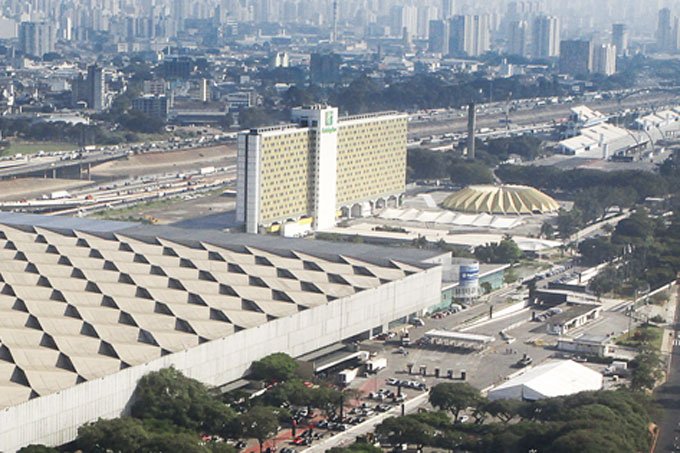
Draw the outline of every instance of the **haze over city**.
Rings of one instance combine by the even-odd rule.
[[[677,284],[680,263],[680,0],[0,0],[0,452],[15,453],[214,453],[551,452],[555,453],[680,452],[680,321]]]

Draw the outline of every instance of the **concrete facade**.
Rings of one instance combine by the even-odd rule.
[[[220,385],[240,378],[253,361],[275,352],[285,352],[293,356],[299,356],[423,310],[437,303],[440,297],[441,267],[432,267],[399,280],[340,299],[218,339],[123,370],[102,378],[80,384],[60,392],[33,399],[21,404],[6,408],[0,412],[0,445],[5,452],[12,452],[31,443],[58,445],[71,441],[76,437],[78,427],[99,418],[114,418],[127,413],[138,380],[147,373],[172,365],[188,376],[210,385]]]

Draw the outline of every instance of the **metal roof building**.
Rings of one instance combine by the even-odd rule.
[[[421,252],[352,246],[306,241],[149,227],[117,222],[100,222],[0,213],[0,445],[3,451],[12,451],[31,443],[58,445],[74,439],[79,425],[100,418],[117,417],[124,413],[140,376],[169,365],[209,385],[220,385],[239,379],[253,361],[273,352],[285,352],[296,357],[360,334],[365,334],[436,304],[440,299],[441,266],[424,262],[433,257]]]
[[[514,215],[556,212],[559,208],[559,204],[549,196],[532,187],[517,185],[503,185],[499,186],[487,185],[471,185],[449,196],[443,201],[442,206],[447,209],[463,212]]]

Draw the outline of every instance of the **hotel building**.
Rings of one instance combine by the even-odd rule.
[[[253,129],[240,133],[238,142],[237,220],[243,223],[247,232],[277,231],[280,225],[295,222],[310,223],[315,230],[329,229],[335,225],[338,217],[360,217],[389,204],[398,205],[405,190],[407,130],[407,115],[393,112],[339,117],[337,108],[318,105],[294,109],[292,113],[293,124]]]

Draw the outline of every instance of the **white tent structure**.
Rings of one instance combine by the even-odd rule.
[[[573,394],[584,391],[594,391],[602,389],[603,383],[603,378],[602,374],[576,362],[569,360],[564,361],[552,361],[533,368],[524,373],[517,376],[490,390],[487,397],[491,400],[507,399],[524,400],[536,400]]]

